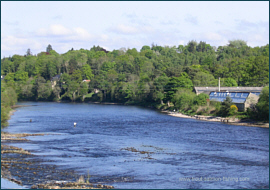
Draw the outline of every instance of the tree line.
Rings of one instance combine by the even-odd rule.
[[[186,112],[189,111],[197,114],[199,106],[205,106],[207,97],[203,95],[196,96],[192,90],[194,86],[217,86],[219,76],[221,79],[221,86],[258,86],[260,87],[269,85],[269,45],[254,48],[247,46],[246,42],[241,40],[229,41],[228,45],[216,47],[210,45],[205,42],[190,41],[187,45],[182,45],[170,47],[166,46],[161,46],[153,44],[150,46],[145,45],[139,51],[134,48],[130,49],[122,48],[118,50],[108,51],[99,46],[94,46],[88,50],[86,49],[74,50],[73,48],[64,54],[58,54],[49,44],[46,50],[36,55],[32,55],[31,50],[27,50],[25,55],[14,55],[11,57],[1,59],[1,75],[6,75],[2,83],[15,90],[18,100],[53,101],[83,101],[116,102],[130,104],[152,105],[158,108],[164,107],[168,107]]]

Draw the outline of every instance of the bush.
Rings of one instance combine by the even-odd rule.
[[[265,121],[269,121],[269,87],[264,87],[262,91],[259,98],[257,105],[255,106],[257,111],[257,119]]]
[[[9,119],[9,111],[10,111],[7,107],[3,106],[1,106],[1,128],[7,126],[8,124],[7,120]]]
[[[176,109],[187,111],[187,110],[191,109],[191,107],[193,104],[193,99],[195,95],[196,94],[187,89],[180,89],[182,90],[178,90],[173,99],[173,103],[174,103]]]
[[[194,98],[194,102],[192,102],[196,105],[203,106],[207,104],[207,101],[205,100],[209,99],[209,95],[202,93],[198,95]]]
[[[236,114],[238,111],[238,109],[236,105],[232,105],[231,104],[230,109],[228,113],[228,115],[232,116]]]
[[[216,113],[220,116],[225,117],[229,116],[230,108],[232,104],[232,100],[228,95],[225,100],[222,102],[221,107],[218,113]]]

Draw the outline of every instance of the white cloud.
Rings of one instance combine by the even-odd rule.
[[[82,28],[74,28],[72,32],[72,36],[71,34],[70,39],[77,40],[89,40],[93,38],[94,36],[89,33],[89,32]]]
[[[180,45],[185,45],[185,41],[183,40],[181,40],[177,43]]]
[[[163,20],[159,22],[161,23],[159,24],[166,25],[175,25],[176,23],[171,20]]]
[[[10,35],[6,36],[5,35],[1,35],[1,56],[11,56],[15,54],[25,55],[27,49],[30,48],[33,53],[33,50],[41,50],[42,46],[42,44],[36,40],[26,37],[27,36],[22,37],[18,37]]]
[[[13,36],[1,36],[1,50],[5,51],[16,50],[17,50],[21,49],[22,45],[23,47],[34,48],[40,48],[41,46],[41,44],[34,40],[27,38],[20,38]]]
[[[197,17],[195,17],[191,15],[186,15],[185,20],[185,21],[193,24],[194,25],[198,25],[198,21]]]
[[[52,39],[50,38],[55,38],[56,40],[60,42],[60,41],[65,42],[65,43],[69,41],[70,42],[79,41],[92,40],[95,36],[91,34],[86,30],[83,28],[79,27],[73,28],[69,28],[65,27],[62,25],[51,25],[50,27],[46,28],[42,28],[37,30],[36,35],[38,37],[47,38]],[[57,40],[56,38],[57,36]]]
[[[245,20],[236,20],[237,24],[236,28],[239,30],[256,30],[260,29],[269,30],[269,21],[265,22],[260,21],[258,22],[252,22]]]
[[[129,26],[122,24],[120,24],[116,26],[111,28],[112,31],[117,33],[130,34],[138,33],[138,29],[135,27]]]
[[[62,18],[62,16],[61,15],[57,15],[57,16],[52,17],[52,19],[61,20]]]
[[[16,26],[20,24],[19,21],[1,21],[7,25],[11,25]]]
[[[133,26],[121,24],[118,25],[110,28],[109,31],[111,31],[118,34],[128,34],[126,35],[135,34],[140,34],[153,32],[155,30],[152,27],[148,26],[142,26],[144,25],[137,26]]]
[[[222,40],[222,36],[220,34],[213,32],[206,32],[208,33],[203,33],[202,36],[207,40],[214,41],[218,41]]]
[[[59,25],[52,25],[48,28],[42,28],[37,30],[37,35],[40,36],[46,36],[50,35],[57,36],[63,36],[72,34],[72,30],[69,29],[63,26],[58,24]]]

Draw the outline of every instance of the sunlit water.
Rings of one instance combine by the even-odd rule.
[[[31,105],[31,106],[18,108],[9,122],[10,126],[1,131],[16,133],[45,133],[51,135],[27,137],[32,141],[15,145],[30,151],[48,161],[43,164],[55,164],[64,169],[73,169],[79,173],[97,176],[104,180],[104,176],[108,177],[105,183],[113,185],[117,188],[160,188],[164,189],[197,188],[269,188],[269,129],[261,128],[229,125],[216,122],[208,122],[169,116],[158,112],[154,110],[131,106],[64,103],[53,103],[23,102],[19,105]],[[139,151],[147,151],[147,153],[133,152],[127,149],[132,147]],[[74,128],[74,122],[78,124]]]

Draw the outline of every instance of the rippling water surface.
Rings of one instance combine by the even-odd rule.
[[[113,185],[117,188],[160,188],[164,189],[197,188],[269,188],[269,129],[230,125],[214,122],[208,122],[189,119],[172,117],[153,110],[132,106],[60,103],[23,102],[19,105],[30,105],[32,106],[18,108],[9,122],[10,126],[2,130],[13,133],[46,133],[51,135],[27,137],[33,141],[29,143],[15,144],[43,157],[49,164],[53,163],[64,169],[73,169],[82,174],[89,174],[101,178],[107,177],[105,183]],[[72,126],[75,121],[77,126]]]

